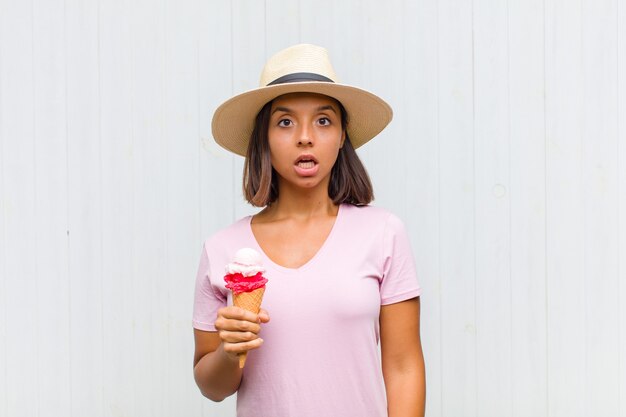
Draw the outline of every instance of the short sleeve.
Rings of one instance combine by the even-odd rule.
[[[205,245],[203,247],[198,269],[195,288],[193,315],[193,327],[200,330],[207,331],[216,331],[214,323],[217,316],[217,311],[226,305],[226,299],[221,292],[214,288],[211,282],[210,271],[210,263]]]
[[[421,292],[417,277],[416,270],[409,239],[403,223],[397,216],[390,214],[385,227],[383,239],[383,275],[380,287],[381,305],[391,304],[410,299],[419,296]]]

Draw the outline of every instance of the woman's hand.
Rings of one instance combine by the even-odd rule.
[[[202,331],[194,328],[195,351],[194,358],[194,376],[197,384],[203,394],[214,401],[220,401],[236,392],[240,384],[242,376],[242,371],[239,367],[238,354],[261,346],[262,341],[259,337],[261,324],[269,322],[269,315],[265,310],[261,310],[258,315],[237,307],[231,306],[220,309],[215,324],[217,331]]]
[[[222,343],[222,348],[224,352],[231,360],[238,361],[238,354],[258,348],[262,345],[263,341],[259,336],[261,329],[261,324],[269,322],[269,314],[262,308],[258,315],[251,312],[235,306],[230,306],[219,309],[215,325]]]

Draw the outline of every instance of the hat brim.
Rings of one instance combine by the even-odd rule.
[[[391,107],[381,98],[365,90],[351,86],[328,82],[295,82],[258,88],[235,96],[225,102],[216,109],[212,121],[212,133],[216,142],[224,148],[241,156],[246,156],[250,136],[253,130],[256,116],[266,103],[284,94],[300,92],[307,92],[321,94],[334,98],[340,102],[348,112],[349,121],[347,131],[352,144],[355,149],[369,141],[384,129],[392,119],[393,115]]]

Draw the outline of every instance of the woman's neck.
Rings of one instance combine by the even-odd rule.
[[[285,218],[298,218],[303,220],[314,217],[323,216],[336,216],[338,209],[328,194],[327,187],[316,187],[316,189],[303,189],[284,186],[280,188],[278,199],[267,208],[264,211],[267,216],[274,219]]]

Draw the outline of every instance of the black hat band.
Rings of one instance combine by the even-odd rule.
[[[334,83],[334,81],[324,76],[318,74],[312,73],[303,72],[299,73],[295,73],[289,74],[282,76],[266,85],[269,86],[279,84],[297,82],[313,81],[324,82],[329,82]]]

